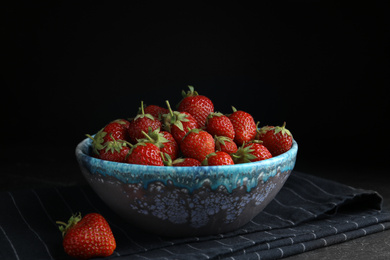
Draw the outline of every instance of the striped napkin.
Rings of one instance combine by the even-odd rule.
[[[75,187],[23,190],[0,193],[0,259],[70,259],[62,249],[62,237],[54,221],[58,220],[67,220],[72,213],[80,212],[84,215],[90,212],[99,212],[106,218],[111,227],[117,242],[117,249],[108,259],[230,259],[278,259],[357,238],[385,230],[390,228],[390,212],[381,211],[382,197],[374,191],[362,190],[299,172],[292,172],[285,185],[270,204],[248,224],[233,232],[213,236],[181,238],[179,239],[167,238],[147,233],[125,222],[104,204],[91,188],[84,186]]]

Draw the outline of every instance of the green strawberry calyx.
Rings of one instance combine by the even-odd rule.
[[[230,106],[232,107],[232,111],[234,111],[230,114],[226,114],[227,117],[228,115],[228,117],[234,113],[238,111],[234,106]]]
[[[123,147],[128,145],[130,146],[132,145],[128,142],[123,140],[115,140],[115,137],[114,139],[111,133],[110,136],[112,140],[105,143],[104,144],[102,148],[103,149],[105,149],[106,154],[109,150],[113,155],[115,151],[116,152],[120,153]]]
[[[141,113],[137,113],[139,114],[134,118],[134,122],[135,121],[140,118],[144,118],[144,117],[148,118],[152,120],[156,120],[155,119],[151,114],[145,114],[143,101],[141,101],[141,108],[140,106]]]
[[[275,128],[275,133],[273,134],[276,134],[280,132],[283,134],[281,135],[285,135],[292,136],[291,132],[287,129],[285,128],[286,124],[286,122],[284,122],[282,126],[283,127],[277,126]]]
[[[61,232],[63,237],[65,236],[67,232],[77,224],[82,218],[81,213],[79,212],[71,216],[67,223],[66,223],[62,221],[56,221],[56,225],[57,223],[59,225],[59,229]]]
[[[209,120],[214,117],[220,117],[225,115],[220,112],[212,112],[207,116],[206,121],[206,125],[209,124]]]
[[[104,132],[102,128],[101,130],[100,130],[96,133],[94,137],[88,134],[85,135],[92,140],[92,147],[93,151],[95,154],[99,154],[99,151],[104,148],[103,142],[104,144],[104,138],[107,134],[107,132]]]
[[[248,163],[257,158],[256,156],[251,153],[255,150],[253,148],[252,150],[252,145],[249,145],[245,147],[245,143],[240,147],[239,147],[236,153],[231,154],[233,160],[235,164],[246,163]]]
[[[262,135],[268,132],[269,131],[274,129],[276,127],[272,126],[264,126],[262,127],[256,131],[260,134],[258,135]]]
[[[174,111],[172,110],[168,100],[166,100],[166,102],[169,112],[168,114],[163,115],[164,119],[164,123],[165,129],[169,132],[170,132],[171,126],[174,125],[178,127],[181,131],[184,131],[184,128],[182,122],[188,122],[189,120],[187,117],[187,115],[178,111]]]
[[[183,98],[182,99],[176,106],[178,108],[184,99],[188,97],[192,97],[197,96],[199,95],[197,91],[195,91],[193,86],[189,85],[188,84],[189,91],[185,92],[186,91],[182,90],[182,94],[181,92]]]
[[[208,116],[207,118],[211,118],[217,116],[215,117],[220,117],[224,115],[223,113],[219,112],[211,112]]]
[[[187,126],[187,130],[188,130],[186,134],[183,136],[183,141],[189,134],[193,133],[198,134],[201,132],[205,132],[204,130],[197,128],[192,129],[188,127]]]
[[[170,155],[166,153],[160,152],[161,157],[163,162],[165,166],[172,166],[173,164],[173,162]]]
[[[221,150],[221,145],[225,145],[225,142],[232,142],[234,141],[230,138],[225,136],[216,136],[215,134],[214,138],[216,149],[217,150]]]
[[[185,160],[185,158],[179,158],[175,159],[172,163],[172,165],[180,163],[183,163]],[[166,154],[166,155],[170,156],[167,154]]]
[[[164,137],[162,133],[160,133],[160,129],[157,129],[153,131],[152,130],[150,127],[148,133],[142,131],[142,133],[145,137],[144,139],[140,139],[137,141],[142,142],[149,142],[154,144],[159,148],[163,148],[165,143],[169,142],[169,140]]]
[[[131,147],[127,154],[126,153],[125,160],[127,160],[128,159],[131,154],[132,154],[134,149],[139,146],[146,146],[146,143],[144,142],[138,142],[134,145],[129,143],[130,147]]]
[[[188,84],[189,91],[187,92],[186,93],[183,89],[182,92],[182,97],[184,98],[188,97],[195,96],[199,95],[197,91],[195,91],[193,86],[189,85]]]
[[[122,119],[117,119],[111,122],[112,123],[118,123],[122,125],[125,125],[127,123]]]
[[[265,126],[259,129],[258,132],[260,136],[263,135],[269,131],[274,131],[274,135],[280,133],[284,136],[285,135],[289,136],[293,137],[292,136],[291,132],[287,129],[285,128],[286,124],[286,122],[284,122],[282,126]]]
[[[208,161],[210,157],[218,155],[215,153],[216,152],[208,154],[202,162],[201,165],[206,166],[208,166]]]

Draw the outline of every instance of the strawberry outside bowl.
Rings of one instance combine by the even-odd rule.
[[[98,159],[91,156],[91,139],[87,138],[76,147],[76,156],[83,175],[94,190],[105,203],[114,211],[129,222],[149,232],[165,236],[177,237],[211,235],[229,232],[237,229],[249,222],[270,203],[282,187],[289,176],[295,165],[298,148],[295,139],[291,149],[285,153],[267,160],[249,163],[223,166],[176,167],[172,166],[149,166],[114,162]]]

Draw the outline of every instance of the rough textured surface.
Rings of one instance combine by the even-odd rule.
[[[290,172],[279,173],[272,177],[266,182],[261,182],[249,192],[244,184],[229,192],[225,186],[220,186],[216,189],[212,189],[209,183],[205,182],[202,187],[192,192],[184,188],[177,187],[169,180],[166,185],[161,182],[150,183],[145,190],[142,184],[123,183],[112,177],[105,177],[91,174],[83,169],[84,174],[92,186],[107,204],[120,215],[141,227],[151,232],[163,235],[178,236],[216,234],[234,230],[248,222],[262,210],[275,196],[289,176]],[[220,223],[215,226],[215,222]]]

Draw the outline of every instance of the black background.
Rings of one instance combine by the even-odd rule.
[[[285,120],[299,145],[298,170],[311,163],[323,167],[329,165],[350,168],[384,168],[389,152],[388,122],[389,114],[389,20],[385,6],[379,2],[318,1],[254,2],[250,4],[235,2],[221,4],[192,1],[183,5],[178,2],[171,6],[161,1],[157,4],[147,1],[130,1],[125,4],[98,3],[85,1],[73,3],[56,1],[20,3],[2,7],[2,71],[4,83],[2,89],[0,141],[2,163],[39,162],[44,163],[77,165],[74,154],[75,147],[88,133],[93,134],[112,119],[134,117],[142,100],[147,104],[163,105],[166,99],[175,105],[181,98],[181,91],[191,84],[197,91],[213,100],[216,111],[231,113],[231,105],[251,113],[261,125],[281,125]]]

